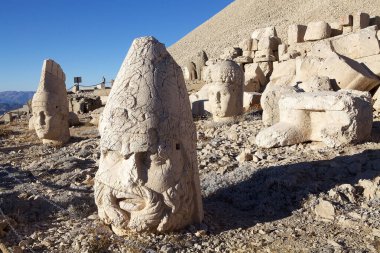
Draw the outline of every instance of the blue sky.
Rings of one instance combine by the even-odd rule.
[[[114,78],[134,38],[149,35],[153,35],[168,47],[221,10],[234,0],[105,0],[101,1],[97,0],[1,0],[0,8],[0,91],[14,90],[19,91],[32,91],[37,89],[43,60],[47,58],[53,59],[61,65],[67,76],[66,85],[71,88],[74,76],[82,76],[83,84],[88,85],[100,82],[103,75],[108,80]]]

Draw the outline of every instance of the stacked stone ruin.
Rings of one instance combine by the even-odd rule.
[[[366,119],[363,127],[358,121],[363,113],[365,119],[372,117],[372,107],[380,111],[380,93],[377,89],[380,83],[380,17],[371,17],[366,13],[358,12],[351,15],[346,15],[336,22],[315,21],[305,25],[294,24],[288,27],[288,37],[285,41],[278,38],[275,27],[269,27],[256,30],[252,33],[251,38],[244,39],[239,45],[227,48],[223,52],[218,59],[212,59],[207,62],[204,72],[210,71],[215,64],[226,61],[235,61],[244,72],[243,99],[243,111],[248,111],[258,107],[259,102],[263,112],[263,125],[270,127],[280,122],[287,121],[285,110],[323,111],[329,114],[324,104],[327,100],[333,104],[342,100],[347,104],[340,106],[336,105],[335,109],[344,112],[350,119],[341,121],[341,127],[346,126],[348,130],[353,125],[358,124],[360,129],[371,129],[372,121]],[[205,85],[198,92],[190,96],[193,114],[198,116],[212,114],[212,109],[215,103],[210,90],[211,85],[204,76]],[[367,130],[363,130],[365,134],[334,142],[328,142],[328,145],[342,145],[348,143],[364,141],[369,135]],[[309,123],[306,127],[310,129],[314,128],[315,122],[315,113],[305,113],[309,116],[299,116],[304,120],[308,119]],[[306,104],[300,107],[294,103],[294,108],[289,107],[283,100],[290,101],[296,100]],[[267,147],[285,145],[286,141],[271,145],[259,140],[258,145]],[[310,137],[310,132],[308,137],[298,138],[299,142],[314,140],[322,141],[322,137],[318,138]],[[321,104],[306,105],[309,98]],[[360,115],[353,116],[354,111],[360,111]],[[353,90],[363,92],[360,94],[348,91]],[[327,126],[329,123],[329,117],[325,117]],[[337,90],[348,90],[340,93]]]

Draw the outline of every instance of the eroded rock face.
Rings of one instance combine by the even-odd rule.
[[[44,144],[57,145],[61,145],[67,142],[70,137],[68,115],[69,115],[69,111],[65,81],[65,75],[59,64],[49,59],[44,61],[39,86],[32,100],[33,122],[35,130],[38,136],[42,140]]]
[[[209,86],[208,90],[209,98],[209,103],[211,108],[211,112],[215,121],[219,121],[228,120],[242,114],[243,108],[243,96],[244,74],[241,68],[235,62],[227,60],[228,61],[222,61],[210,66],[208,69],[208,73],[206,80]]]
[[[331,91],[306,93],[286,94],[279,100],[280,115],[280,119],[279,123],[261,131],[256,138],[257,146],[268,148],[290,145],[308,141],[319,141],[331,147],[341,146],[346,144],[362,142],[368,139],[371,133],[373,118],[370,93],[364,92],[343,90],[336,92]]]
[[[165,46],[152,37],[142,37],[134,41],[123,63],[113,86],[110,96],[99,123],[101,155],[98,171],[95,178],[95,201],[98,207],[99,216],[106,224],[112,224],[113,231],[122,236],[129,229],[136,231],[171,231],[202,220],[203,214],[196,154],[196,133],[182,71],[166,50]]]

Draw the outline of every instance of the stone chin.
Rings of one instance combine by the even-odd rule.
[[[140,231],[165,231],[178,229],[189,223],[188,213],[192,213],[193,203],[192,191],[188,176],[182,175],[185,170],[183,163],[176,161],[167,162],[161,164],[161,177],[167,171],[173,170],[172,162],[181,167],[176,169],[181,171],[180,176],[170,172],[165,176],[168,180],[162,180],[160,185],[156,181],[159,174],[155,173],[147,177],[143,171],[157,170],[157,165],[154,160],[148,165],[142,166],[141,155],[132,154],[128,159],[120,159],[120,153],[112,151],[102,154],[99,165],[99,170],[96,175],[95,180],[95,201],[98,207],[99,217],[106,223],[112,225],[114,232],[120,235],[127,233],[127,230]],[[169,177],[176,178],[176,181],[170,181]]]

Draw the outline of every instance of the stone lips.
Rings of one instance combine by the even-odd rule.
[[[99,216],[107,223],[112,225],[115,232],[121,234],[128,229],[139,231],[143,230],[164,231],[178,229],[191,223],[201,221],[203,217],[196,153],[196,134],[185,84],[181,69],[166,50],[165,46],[152,37],[142,37],[134,41],[123,63],[115,81],[106,106],[104,110],[99,124],[101,155],[99,170],[96,175],[95,196],[99,211]]]

